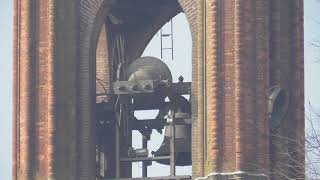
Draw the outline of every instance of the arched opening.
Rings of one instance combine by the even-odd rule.
[[[96,17],[98,22],[94,31],[97,35],[93,35],[92,42],[96,48],[91,50],[91,57],[95,57],[95,62],[90,64],[95,64],[95,78],[96,104],[93,109],[95,113],[95,157],[96,163],[95,167],[96,177],[110,179],[124,177],[142,177],[135,170],[133,165],[133,172],[131,169],[131,163],[148,157],[137,153],[147,154],[146,153],[134,148],[135,140],[131,140],[131,125],[130,118],[140,112],[132,111],[132,102],[134,101],[135,93],[128,93],[124,99],[130,99],[122,106],[124,94],[121,89],[124,82],[125,89],[133,84],[126,84],[129,65],[141,56],[147,55],[156,57],[160,55],[147,52],[153,49],[149,44],[144,53],[143,52],[148,43],[151,44],[156,40],[158,30],[169,20],[182,10],[178,2],[169,0],[157,1],[152,3],[142,0],[135,4],[130,1],[123,0],[109,6],[104,4],[104,13],[98,13],[103,17]],[[178,26],[186,31],[178,31],[173,42],[175,47],[179,47],[175,52],[174,60],[163,60],[169,67],[173,77],[173,83],[177,83],[180,76],[184,76],[184,82],[191,82],[191,35],[187,21],[183,13],[175,17]],[[175,175],[191,175],[191,165],[186,168],[182,168],[177,167]],[[153,171],[151,166],[149,175],[141,175],[145,177],[160,176],[167,176],[170,174],[160,171]],[[157,137],[151,134],[151,139],[155,139],[155,142],[162,141],[163,135]],[[191,90],[191,84],[188,84],[188,89],[189,95]],[[134,157],[128,157],[131,152],[135,152]],[[154,150],[157,144],[150,144]],[[119,122],[119,117],[127,120]],[[190,96],[187,95],[185,99],[190,101]],[[168,166],[163,166],[166,170],[168,172]],[[147,156],[149,155],[152,150],[148,150]],[[183,69],[181,65],[187,65]],[[117,133],[116,127],[120,127]],[[137,158],[131,162],[130,159]],[[127,10],[131,7],[134,10]],[[124,133],[124,129],[129,130]],[[116,145],[119,140],[120,144]]]
[[[184,82],[192,82],[192,55],[191,51],[192,47],[191,33],[189,27],[187,19],[184,13],[180,13],[173,18],[172,17],[172,21],[168,21],[153,37],[143,52],[142,56],[152,56],[161,59],[169,67],[172,74],[173,82],[178,82],[181,75],[184,79]],[[170,166],[155,162],[148,166],[148,170],[150,176],[164,176],[170,174]],[[156,151],[160,147],[163,142],[164,136],[164,130],[162,134],[154,130],[151,137],[148,147],[151,151]],[[186,166],[176,166],[176,175],[191,175],[191,171],[192,165]],[[134,130],[132,144],[134,148],[142,147],[141,140],[142,137],[140,133]],[[142,177],[141,168],[141,162],[136,162],[138,163],[133,163],[132,170],[132,177]],[[158,111],[149,111],[143,112],[143,111],[138,113],[140,118],[151,116],[156,116],[158,113]],[[190,96],[188,95],[182,95],[189,100]]]

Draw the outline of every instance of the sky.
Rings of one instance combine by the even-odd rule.
[[[12,128],[12,45],[12,32],[13,0],[0,0],[0,13],[1,17],[0,24],[0,103],[0,120],[1,124],[0,129],[0,180],[11,180],[11,168],[12,164],[11,159],[12,150],[11,146]],[[320,59],[320,49],[316,49],[311,43],[316,39],[320,40],[320,0],[304,0],[305,4],[305,96],[306,102],[310,102],[315,110],[320,111],[320,83],[319,79],[320,75],[320,63],[315,62]],[[177,65],[183,62],[190,62],[191,56],[191,43],[185,43],[187,42],[191,42],[190,35],[184,15],[178,15],[174,21],[174,42],[175,54],[173,62],[170,58],[168,54],[164,60],[171,69],[174,79],[181,75],[185,76],[185,81],[191,81],[191,68],[191,63],[182,63],[183,67]],[[159,35],[155,35],[155,37],[151,42],[144,53],[144,55],[152,55],[158,57],[160,56]],[[151,137],[158,142],[161,142],[161,136],[158,136]],[[150,148],[157,148],[160,143],[152,143]],[[139,174],[138,170],[139,166],[137,165],[133,167],[137,169],[133,175],[138,176]],[[167,172],[169,168],[158,166],[162,170]],[[185,168],[178,171],[190,171],[190,168]],[[138,142],[135,146],[139,146]]]
[[[305,15],[304,19],[305,23],[305,29],[304,33],[305,43],[304,41],[305,55],[305,101],[306,103],[310,102],[314,108],[318,111],[320,111],[320,83],[319,79],[320,75],[320,48],[317,48],[311,44],[316,40],[320,41],[320,0],[305,0]]]
[[[12,124],[12,76],[12,38],[12,34],[13,5],[12,0],[0,0],[0,13],[1,17],[0,24],[0,124],[1,122],[0,129],[0,179],[7,180],[11,180],[11,167],[12,165],[11,160],[12,148],[11,150]]]

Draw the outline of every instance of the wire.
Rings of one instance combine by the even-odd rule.
[[[276,85],[271,87],[267,90],[270,91],[278,87],[280,87],[280,85]]]
[[[104,90],[106,94],[108,94],[107,91],[102,82],[103,82],[101,79],[97,78],[96,79],[99,83],[100,85]]]
[[[103,88],[106,95],[106,97],[102,100],[105,101],[107,99],[109,99],[108,93],[106,88],[105,87],[102,82],[103,82],[101,79],[97,78],[96,79],[102,88]]]

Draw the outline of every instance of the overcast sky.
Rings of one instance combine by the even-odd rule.
[[[13,0],[0,0],[1,4],[0,9],[1,16],[0,25],[0,103],[0,115],[1,119],[0,132],[0,173],[1,171],[0,180],[11,180],[11,156],[12,118],[12,28]],[[305,82],[305,93],[306,101],[310,101],[316,110],[320,111],[320,63],[314,62],[320,59],[320,53],[311,44],[312,41],[316,39],[320,39],[320,5],[318,0],[305,0]],[[189,73],[191,69],[190,59],[191,57],[191,41],[189,31],[185,19],[182,14],[176,18],[174,28],[175,39],[174,43],[175,55],[173,62],[169,59],[165,60],[171,69],[174,79],[181,75],[185,76],[186,81],[191,81],[191,73]],[[155,36],[155,39],[151,41],[151,45],[149,46],[144,54],[159,57],[160,53],[159,41],[159,37]],[[155,148],[160,144],[154,143],[152,148]],[[154,137],[159,138],[157,142],[161,142],[161,137]],[[158,167],[163,168],[166,172],[169,170],[164,167]],[[139,175],[137,170],[134,174]],[[190,171],[189,170],[182,169],[182,171]],[[178,62],[181,66],[176,66]],[[135,167],[138,171],[139,166]]]
[[[0,13],[1,17],[0,24],[0,115],[1,119],[0,132],[0,174],[1,172],[0,179],[7,180],[11,180],[11,165],[12,167],[11,158],[11,142],[12,108],[12,101],[11,103],[12,95],[12,28],[13,10],[12,5],[13,0],[0,0]]]

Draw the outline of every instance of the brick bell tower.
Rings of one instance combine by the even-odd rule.
[[[124,57],[124,63],[132,61],[140,57],[147,44],[163,24],[180,12],[185,13],[192,33],[192,119],[192,179],[283,179],[283,175],[293,179],[304,177],[304,87],[303,36],[303,0],[14,0],[14,76],[13,153],[13,179],[18,180],[44,179],[61,180],[94,180],[97,176],[96,162],[95,103],[100,100],[95,95],[103,90],[96,83],[97,78],[105,82],[107,92],[111,89],[112,82],[116,75],[114,62]],[[115,175],[112,158],[115,154],[113,141],[109,140],[109,163],[110,179]],[[125,173],[131,173],[128,165]]]

